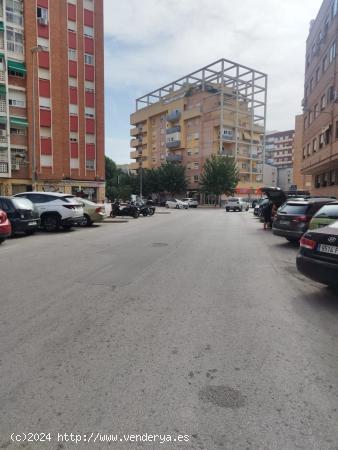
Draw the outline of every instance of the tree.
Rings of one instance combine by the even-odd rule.
[[[206,160],[200,182],[202,191],[212,194],[218,197],[220,199],[221,194],[229,195],[233,195],[239,180],[239,172],[234,158],[228,156],[212,155],[211,158]]]
[[[111,181],[116,175],[117,169],[116,163],[110,158],[106,156],[105,157],[105,169],[106,179],[107,181]]]
[[[185,167],[166,162],[167,163],[162,164],[160,168],[157,169],[158,173],[158,184],[159,192],[168,192],[172,195],[181,193],[186,192],[187,186],[187,182],[185,174]]]

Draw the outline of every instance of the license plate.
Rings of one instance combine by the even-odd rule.
[[[37,225],[37,222],[35,221],[30,222],[28,224],[29,226],[33,226]]]
[[[318,247],[318,251],[325,253],[336,255],[338,255],[338,246],[334,246],[322,244],[321,243]]]
[[[280,225],[289,225],[289,221],[285,220],[281,220],[279,221]]]

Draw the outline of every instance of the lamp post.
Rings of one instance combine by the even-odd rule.
[[[36,88],[35,90],[36,78],[35,73],[36,57],[37,53],[42,52],[43,50],[42,46],[39,45],[31,48],[32,58],[32,114],[32,126],[33,130],[32,135],[32,191],[36,190],[36,133],[35,109],[35,96]]]

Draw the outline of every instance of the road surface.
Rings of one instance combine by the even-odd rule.
[[[223,210],[198,209],[173,211],[123,223],[106,223],[98,227],[8,240],[0,249],[0,448],[11,449],[152,449],[257,450],[338,449],[338,295],[302,277],[295,269],[296,248],[262,228],[251,213],[227,213]],[[49,443],[12,443],[11,435],[23,439],[23,433],[41,433],[34,438],[43,439],[42,433],[51,433]],[[78,434],[79,443],[67,442],[65,434]],[[117,435],[119,440],[109,444],[102,442],[107,436]],[[161,440],[152,441],[149,435],[161,435]]]

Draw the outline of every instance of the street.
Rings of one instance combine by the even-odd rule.
[[[266,231],[252,213],[227,213],[220,209],[168,210],[164,213],[123,223],[107,223],[89,228],[52,234],[40,233],[34,236],[8,240],[0,249],[0,371],[0,449],[100,449],[117,448],[233,450],[336,449],[338,432],[338,294],[299,275],[295,267],[296,247]],[[189,442],[121,442],[113,444],[86,442],[91,433],[126,435],[188,435]],[[11,443],[11,434],[34,433],[51,433],[52,441],[45,443]],[[58,433],[80,433],[83,440],[78,444],[57,440]]]

